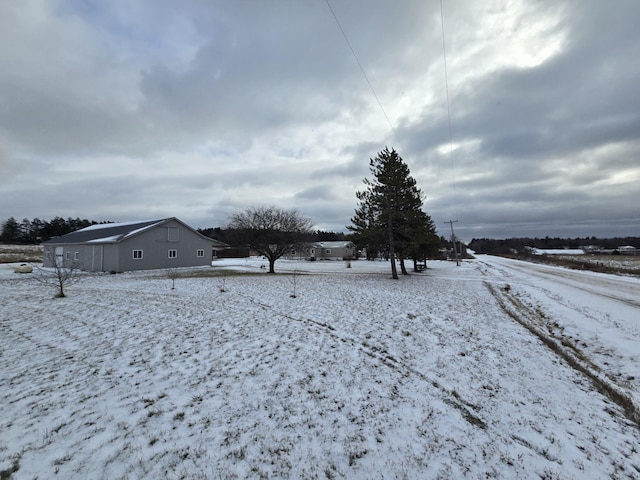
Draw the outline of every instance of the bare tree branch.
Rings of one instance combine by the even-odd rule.
[[[245,242],[252,249],[269,260],[269,273],[275,273],[275,261],[280,258],[312,231],[313,223],[310,219],[304,217],[295,209],[286,210],[271,206],[260,206],[246,209],[231,216],[229,227],[241,231]]]
[[[45,269],[37,266],[37,272],[32,278],[37,282],[47,286],[56,288],[56,297],[61,298],[66,297],[65,288],[79,280],[78,274],[80,270],[80,266],[77,262],[55,257],[53,250],[47,249],[44,255],[50,255],[54,258],[53,267]]]

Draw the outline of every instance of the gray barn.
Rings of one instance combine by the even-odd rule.
[[[73,265],[80,270],[111,272],[199,266],[210,266],[215,250],[227,248],[226,244],[203,235],[176,218],[171,218],[136,222],[101,224],[95,225],[43,242],[44,254],[43,263],[45,267],[53,267],[56,261],[59,265]]]

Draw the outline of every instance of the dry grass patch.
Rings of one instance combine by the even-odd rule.
[[[0,245],[0,263],[10,263],[33,262],[42,262],[43,248],[41,245]]]

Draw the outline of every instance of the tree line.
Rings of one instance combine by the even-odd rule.
[[[614,249],[621,246],[630,245],[640,247],[640,237],[616,237],[604,239],[593,237],[575,238],[561,238],[557,237],[533,238],[525,237],[519,238],[499,239],[475,238],[468,244],[469,248],[477,253],[488,254],[506,254],[515,252],[520,253],[524,252],[525,247],[533,247],[539,249],[558,249],[567,248],[578,249],[583,247],[592,245],[607,249]]]
[[[19,223],[13,216],[2,223],[2,230],[0,233],[0,243],[11,244],[39,244],[52,238],[63,235],[93,225],[100,223],[112,223],[110,222],[98,222],[91,220],[76,218],[68,218],[56,217],[49,221],[39,219],[35,218],[31,220],[25,218]]]
[[[229,245],[239,245],[244,244],[241,238],[243,233],[229,226],[223,227],[197,228],[198,232],[208,237],[213,238]],[[325,231],[317,229],[317,230],[303,233],[300,237],[300,241],[305,242],[340,241],[345,241],[349,240],[348,235],[342,232]]]

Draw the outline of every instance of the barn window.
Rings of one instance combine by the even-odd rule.
[[[331,249],[325,249],[325,254],[331,254]]]
[[[168,258],[177,258],[177,250],[173,249],[169,249],[171,250],[168,250]]]
[[[136,259],[143,259],[143,250],[133,250],[132,254],[132,258],[135,260]]]
[[[204,257],[204,249],[198,249],[197,252],[197,257]]]
[[[168,241],[171,242],[178,242],[179,240],[179,228],[175,227],[169,227],[167,228],[168,236]]]

